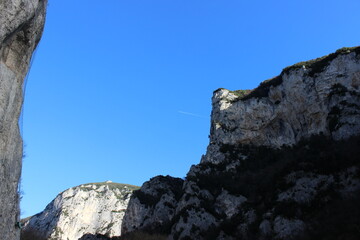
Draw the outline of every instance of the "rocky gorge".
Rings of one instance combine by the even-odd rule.
[[[357,203],[360,199],[360,95],[360,47],[340,49],[329,55],[285,68],[278,77],[262,82],[256,89],[232,91],[225,89],[215,90],[212,102],[210,143],[200,163],[191,167],[185,179],[168,176],[157,176],[144,183],[141,188],[109,182],[83,185],[66,190],[57,196],[41,213],[24,220],[25,231],[31,229],[43,234],[44,239],[200,239],[349,239],[358,239],[360,235],[360,210]]]
[[[360,211],[358,204],[360,197],[360,47],[340,49],[329,55],[285,68],[279,76],[263,82],[256,89],[234,91],[219,89],[214,92],[212,103],[210,141],[206,153],[199,164],[191,167],[185,179],[168,176],[157,176],[144,183],[141,188],[108,182],[81,185],[62,192],[41,213],[24,220],[24,230],[36,230],[45,239],[61,240],[76,239],[175,239],[243,239],[247,240],[284,239],[306,240],[311,239],[358,239],[360,235]]]
[[[94,239],[126,239],[138,233],[155,236],[159,239],[243,239],[247,240],[286,239],[302,240],[313,239],[360,239],[360,135],[360,47],[342,48],[324,57],[305,62],[301,62],[286,68],[277,77],[264,81],[256,89],[233,91],[221,88],[215,91],[212,100],[211,124],[208,148],[200,163],[192,166],[184,179],[167,176],[157,176],[144,183],[140,190],[135,186],[108,182],[84,184],[61,192],[41,213],[23,220],[23,231],[34,230],[45,239],[59,240]],[[0,235],[2,240],[20,239],[19,198],[18,190],[23,154],[19,123],[23,99],[24,81],[30,66],[32,54],[40,40],[43,31],[47,4],[47,0],[0,0],[0,207]]]
[[[19,239],[20,235],[20,230],[18,226],[20,219],[18,186],[21,172],[22,160],[23,155],[22,142],[18,123],[23,101],[23,86],[25,77],[29,69],[30,62],[33,52],[40,40],[44,26],[47,0],[1,0],[0,3],[0,133],[0,229],[1,240],[10,240]]]

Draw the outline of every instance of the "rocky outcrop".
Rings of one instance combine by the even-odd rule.
[[[244,144],[258,146],[266,146],[274,148],[279,148],[284,145],[294,145],[302,139],[315,135],[322,134],[329,136],[335,140],[343,139],[360,133],[360,116],[359,111],[360,79],[359,48],[345,48],[337,51],[337,52],[316,60],[300,63],[285,69],[279,76],[261,83],[259,87],[251,91],[231,91],[224,89],[220,89],[214,92],[212,103],[213,108],[211,121],[210,140],[206,155],[202,158],[202,162],[221,162],[225,157],[219,149],[224,145]]]
[[[78,239],[82,237],[86,239],[93,235],[106,235],[107,237],[120,236],[122,220],[130,198],[134,190],[139,188],[134,186],[108,182],[102,183],[94,183],[86,184],[71,188],[59,194],[46,208],[43,212],[24,220],[24,232],[31,230],[42,234],[47,239],[59,240]]]
[[[125,215],[123,226],[124,231],[150,231],[168,235],[170,239],[298,239],[359,239],[360,209],[357,203],[360,199],[360,106],[360,47],[341,49],[330,55],[310,61],[296,64],[283,70],[279,76],[264,82],[257,89],[234,91],[220,89],[214,92],[209,146],[199,165],[192,166],[183,184],[178,201],[171,201],[171,210],[175,212],[165,220],[167,228],[157,228],[158,223],[147,219],[157,219],[160,211],[147,211],[147,218],[140,218],[144,211],[136,211],[140,209],[152,209],[146,201],[142,201],[134,194]],[[147,192],[152,192],[164,185],[155,178],[146,183]],[[169,189],[162,189],[163,194],[157,202],[150,201],[152,206],[172,196]],[[132,230],[126,226],[133,226]]]
[[[22,140],[19,133],[18,121],[23,100],[23,85],[24,79],[28,71],[31,56],[39,41],[43,30],[45,18],[45,11],[48,0],[0,0],[0,107],[0,182],[0,231],[1,239],[6,240],[10,240],[18,239],[21,231],[15,226],[19,219],[19,204],[18,187],[21,170],[22,152]]]
[[[170,221],[174,217],[177,204],[182,194],[182,188],[184,180],[167,176],[157,176],[144,183],[140,190],[134,192],[131,203],[128,207],[129,210],[124,218],[122,229],[123,233],[128,233],[140,228],[150,232],[160,232],[164,231],[171,226]]]

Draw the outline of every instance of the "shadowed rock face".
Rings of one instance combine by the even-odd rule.
[[[155,177],[141,187],[149,193],[156,192],[158,188],[162,188],[162,194],[157,203],[153,198],[146,199],[140,194],[134,194],[125,215],[123,226],[124,232],[148,231],[168,235],[170,239],[228,239],[258,240],[273,239],[279,240],[292,239],[300,240],[319,239],[360,239],[360,209],[358,203],[360,195],[360,47],[343,49],[322,58],[297,64],[287,68],[276,78],[261,83],[259,87],[250,91],[230,91],[222,88],[214,92],[209,146],[199,165],[192,166],[179,192],[180,197],[177,201],[172,198],[172,190]],[[171,213],[166,219],[156,207],[158,204]],[[160,204],[167,199],[172,199],[171,204]],[[156,219],[162,219],[162,228]]]
[[[111,239],[103,235],[97,234],[96,235],[92,234],[86,234],[84,235],[80,238],[77,240],[108,240]]]
[[[15,226],[19,219],[19,205],[18,186],[22,162],[22,140],[19,131],[18,121],[23,101],[23,85],[24,79],[28,71],[31,57],[33,52],[41,37],[44,25],[47,0],[0,0],[0,234],[2,240],[10,240],[18,239],[20,231]]]
[[[149,232],[161,232],[170,227],[171,225],[170,221],[174,216],[178,201],[182,194],[182,188],[184,180],[167,176],[158,176],[153,178],[149,181],[144,183],[140,190],[135,191],[131,199],[131,205],[127,207],[129,209],[123,220],[122,231],[125,233],[131,232],[139,228],[147,230]]]

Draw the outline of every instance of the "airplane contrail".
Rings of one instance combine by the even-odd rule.
[[[178,111],[178,113],[182,114],[196,117],[205,118],[204,116],[192,113],[183,111]]]

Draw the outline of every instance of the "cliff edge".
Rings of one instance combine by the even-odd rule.
[[[176,181],[170,177],[156,177],[145,183],[140,190],[134,192],[125,215],[122,227],[124,234],[140,231],[163,234],[172,239],[262,240],[271,239],[281,240],[290,239],[298,240],[321,239],[360,239],[360,209],[358,205],[360,194],[360,47],[338,49],[335,53],[313,60],[299,63],[284,69],[279,76],[261,83],[256,89],[234,91],[219,89],[215,91],[212,101],[210,140],[206,153],[202,158],[200,164],[192,166],[184,181],[167,187],[169,182]],[[161,193],[158,197],[154,198],[159,189]]]
[[[224,89],[215,90],[212,102],[210,141],[206,154],[202,161],[207,162],[220,162],[224,157],[219,150],[223,145],[243,144],[257,146],[267,146],[273,148],[280,148],[284,146],[294,145],[304,138],[308,138],[314,135],[323,134],[335,140],[345,139],[353,135],[358,135],[360,131],[358,101],[360,82],[360,72],[359,61],[360,47],[344,48],[324,57],[306,62],[301,62],[292,66],[285,68],[279,76],[263,82],[255,90],[245,90],[231,91]]]
[[[1,239],[6,240],[10,240],[19,239],[20,231],[16,226],[19,221],[19,204],[18,187],[22,163],[22,140],[19,131],[18,121],[23,101],[23,85],[24,79],[28,71],[31,57],[41,37],[44,25],[47,0],[1,0],[0,3],[0,133],[0,209],[0,231]]]

